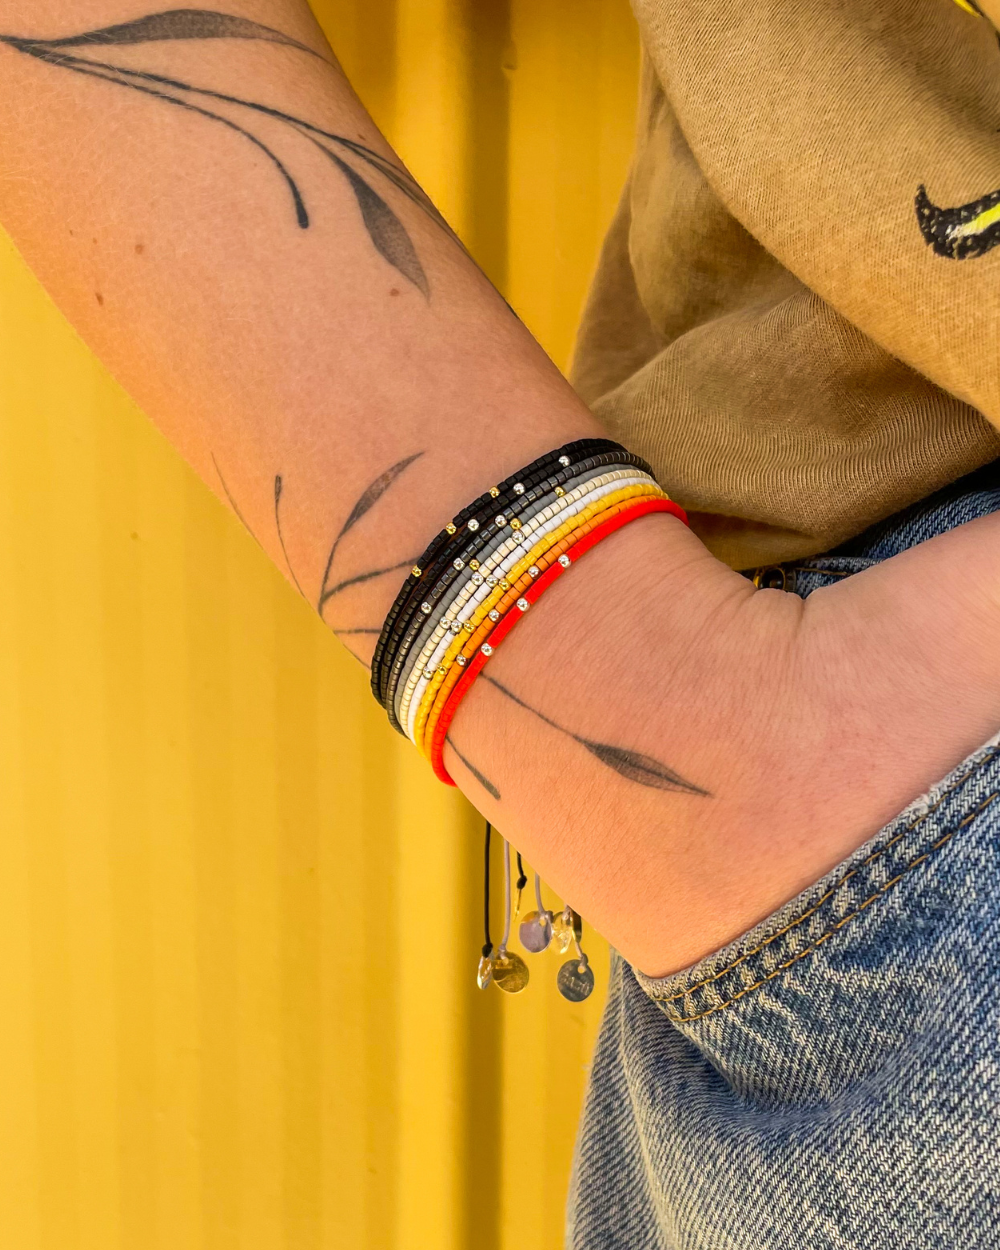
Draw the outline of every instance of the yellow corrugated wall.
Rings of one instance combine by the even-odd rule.
[[[476,991],[481,823],[461,798],[436,784],[375,708],[360,670],[73,335],[2,235],[0,239],[0,1250],[516,1250],[557,1250],[575,1123],[601,1002],[572,1008],[554,992],[555,954],[533,961],[530,991],[517,999]],[[365,102],[488,271],[556,359],[564,365],[591,267],[625,172],[632,133],[638,46],[626,0],[317,0],[316,10]],[[590,939],[601,980],[607,955]]]

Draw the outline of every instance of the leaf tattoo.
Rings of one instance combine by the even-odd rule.
[[[650,788],[683,790],[694,794],[707,795],[707,791],[688,782],[654,758],[635,751],[592,741],[573,734],[576,741],[604,764],[613,769],[625,779]]]
[[[329,158],[342,172],[349,181],[361,212],[364,224],[377,251],[428,298],[430,293],[427,279],[408,234],[400,220],[387,204],[362,177],[339,157],[323,148]]]
[[[358,499],[334,540],[329,553],[324,571],[317,603],[317,611],[322,616],[325,605],[331,596],[343,587],[343,583],[329,590],[330,576],[339,545],[345,536],[370,510],[408,467],[423,455],[422,451],[413,454],[394,464],[371,483]],[[389,568],[372,573],[373,577],[393,570]],[[404,567],[404,565],[397,565],[392,568]]]
[[[446,740],[451,747],[457,757],[464,766],[495,801],[501,801],[501,794],[495,785],[474,765],[467,759],[457,747],[450,736]]]
[[[567,729],[524,701],[488,674],[480,673],[480,680],[486,681],[507,698],[557,731],[567,736],[624,779],[649,788],[685,793],[710,798],[710,792],[688,781],[656,759],[633,750],[594,741]]]
[[[124,45],[156,41],[224,38],[253,39],[279,43],[319,56],[312,48],[274,29],[241,17],[205,10],[185,8],[165,11],[70,37],[36,42],[58,47]]]
[[[330,150],[330,143],[390,184],[454,239],[453,232],[408,172],[360,142],[325,130],[299,117],[259,102],[197,86],[174,78],[70,53],[69,49],[136,46],[153,42],[222,39],[256,40],[281,45],[328,62],[318,51],[275,29],[240,17],[202,9],[173,9],[60,39],[39,39],[0,34],[0,43],[52,66],[132,90],[211,120],[242,136],[266,156],[287,187],[298,227],[308,229],[311,221],[302,192],[284,160],[250,129],[193,100],[192,96],[231,105],[275,120],[321,149],[350,186],[368,236],[378,254],[428,299],[430,290],[428,281],[409,234],[397,214],[353,165]]]

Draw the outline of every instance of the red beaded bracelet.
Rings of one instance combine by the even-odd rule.
[[[643,499],[602,522],[571,547],[528,588],[520,598],[529,605],[534,604],[544,591],[574,563],[601,540],[631,522],[651,513],[668,513],[688,524],[687,515],[679,505],[669,499]],[[496,648],[525,612],[515,606],[508,610],[492,631],[487,642],[476,652],[452,690],[436,724],[429,752],[430,760],[436,776],[448,785],[456,785],[447,770],[443,760],[445,742],[452,722],[462,700]]]

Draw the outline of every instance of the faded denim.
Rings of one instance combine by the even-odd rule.
[[[570,1196],[567,1246],[575,1250],[871,1250],[993,1248],[1000,1240],[1000,737],[987,744],[827,876],[735,942],[686,971],[658,980],[644,978],[616,956],[579,1139]],[[1000,509],[999,461],[823,557],[799,562],[775,574],[802,596],[961,523]]]

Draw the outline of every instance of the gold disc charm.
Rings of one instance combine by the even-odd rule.
[[[507,993],[515,994],[524,990],[528,984],[529,976],[529,971],[527,966],[520,956],[515,953],[501,949],[493,959],[493,980],[497,987]]]
[[[581,917],[570,908],[566,907],[552,919],[552,934],[561,954],[565,954],[574,940],[579,941],[582,935],[582,924]]]
[[[557,975],[557,986],[560,993],[567,1001],[580,1002],[588,998],[594,988],[594,976],[586,956],[571,958],[562,964]]]
[[[485,990],[493,979],[494,965],[493,959],[489,956],[483,954],[479,962],[477,973],[477,984],[479,988]]]
[[[551,914],[547,912],[540,913],[534,910],[526,914],[519,927],[518,931],[520,942],[525,949],[532,953],[540,953],[548,947],[552,937],[552,925]]]

